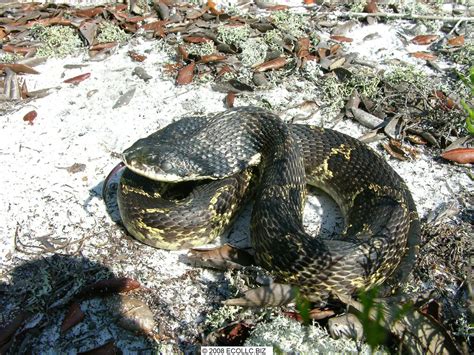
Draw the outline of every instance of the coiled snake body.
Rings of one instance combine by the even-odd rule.
[[[227,227],[245,196],[245,191],[255,185],[255,199],[251,221],[251,240],[257,263],[274,274],[278,280],[296,286],[309,300],[322,300],[333,294],[351,294],[358,289],[363,289],[382,283],[398,266],[406,251],[416,243],[420,232],[416,209],[409,191],[402,179],[384,160],[364,144],[348,136],[331,130],[305,125],[287,125],[269,111],[253,107],[243,107],[208,116],[184,118],[145,138],[138,141],[124,152],[123,159],[128,168],[122,176],[118,197],[120,212],[125,226],[132,235],[147,244],[166,249],[178,249],[205,243],[213,239]],[[339,205],[345,218],[346,226],[344,233],[338,239],[326,239],[310,236],[303,230],[302,213],[305,201],[306,182],[329,192]],[[187,189],[186,181],[205,180],[187,197],[176,197],[176,193]],[[155,180],[180,183],[169,191]],[[256,178],[251,167],[258,165],[258,173]]]

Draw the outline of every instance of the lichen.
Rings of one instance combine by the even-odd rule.
[[[211,41],[207,41],[203,43],[192,43],[186,46],[186,49],[189,54],[198,55],[200,56],[212,54],[216,52],[216,49],[213,42]]]
[[[318,325],[314,325],[304,326],[297,322],[286,317],[278,316],[270,322],[258,324],[245,342],[245,346],[271,346],[285,353],[312,354],[318,353],[331,354],[337,353],[354,354],[363,354],[384,353],[380,351],[372,352],[370,348],[367,344],[360,344],[352,340],[346,339],[342,339],[336,340],[331,338],[327,332],[323,328]]]
[[[268,47],[264,40],[261,38],[252,38],[245,42],[241,45],[242,51],[241,56],[240,54],[242,64],[247,67],[251,67],[257,64],[264,62],[266,55]]]
[[[304,15],[288,11],[276,11],[271,17],[273,24],[284,33],[286,33],[298,38],[305,35],[305,30],[307,27],[307,19]]]
[[[226,44],[236,46],[237,48],[241,48],[242,44],[249,38],[250,34],[250,28],[247,24],[242,26],[221,26],[217,28],[218,40]]]
[[[7,52],[1,55],[0,56],[0,62],[3,63],[14,63],[18,60],[22,58],[23,57],[15,53],[9,53]]]
[[[78,51],[83,45],[83,43],[75,30],[67,26],[59,26],[61,25],[47,27],[40,25],[34,25],[29,32],[34,39],[41,41],[41,45],[36,52],[36,56],[41,57],[64,57]]]
[[[275,50],[282,50],[283,37],[280,30],[276,29],[272,29],[274,30],[267,31],[264,36],[264,40],[270,49]]]
[[[118,42],[121,43],[127,41],[130,36],[123,30],[111,22],[104,21],[99,25],[98,32],[96,39],[98,43]]]

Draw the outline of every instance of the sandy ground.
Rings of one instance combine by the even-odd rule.
[[[50,95],[33,101],[1,118],[0,163],[3,169],[0,178],[0,233],[2,240],[0,247],[0,269],[2,288],[7,289],[22,281],[15,275],[19,265],[26,264],[33,268],[30,274],[34,283],[43,283],[45,259],[49,265],[56,265],[55,253],[71,269],[71,264],[81,264],[84,258],[101,273],[111,272],[138,280],[149,290],[144,297],[153,310],[158,332],[164,340],[163,344],[176,342],[189,349],[200,340],[200,327],[206,314],[218,307],[221,300],[230,296],[226,288],[230,280],[221,273],[190,266],[183,262],[185,253],[157,250],[134,241],[112,220],[101,197],[104,178],[119,161],[116,155],[140,138],[189,113],[206,113],[224,110],[224,94],[213,91],[209,84],[177,87],[163,72],[163,64],[172,61],[156,42],[135,39],[106,60],[96,63],[80,56],[49,60],[36,68],[41,74],[26,76],[29,90],[57,87]],[[437,161],[422,150],[418,160],[399,162],[381,152],[397,172],[404,178],[413,194],[420,216],[424,216],[442,203],[452,201],[461,193],[472,191],[472,184],[463,168]],[[69,352],[89,349],[121,334],[117,343],[123,349],[133,350],[148,348],[145,341],[123,334],[117,326],[93,316],[103,311],[103,305],[89,301],[83,306],[89,318],[65,336],[59,336],[58,328],[64,311],[53,312],[43,331],[31,345],[36,353],[50,349]],[[366,56],[376,62],[389,56],[413,62],[403,50],[393,26],[375,25],[355,30],[347,35],[355,39],[346,49]],[[319,194],[308,200],[305,219],[309,231],[317,233],[322,219],[324,233],[332,233],[338,213],[332,202]],[[252,97],[237,97],[236,107],[264,99],[289,107],[307,99],[306,94],[291,92],[283,88],[260,92]],[[245,245],[248,232],[248,210],[232,232],[230,239]],[[366,131],[363,127],[350,121],[342,121],[333,128],[357,137]],[[135,87],[134,96],[128,105],[113,109],[120,95]],[[131,74],[135,66],[141,66],[154,78],[146,82]],[[87,72],[92,76],[78,85],[64,84],[63,80]],[[126,52],[131,49],[147,55],[145,63],[132,62]],[[39,113],[32,126],[23,121],[23,116],[32,109]],[[367,43],[361,41],[370,32],[379,32],[383,37]],[[76,172],[67,171],[74,164],[84,164],[84,170]],[[82,68],[64,69],[65,64],[82,64]],[[13,304],[0,313],[7,320]],[[317,115],[311,122],[321,122]]]

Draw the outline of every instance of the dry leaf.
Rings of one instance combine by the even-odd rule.
[[[448,44],[451,46],[457,47],[458,46],[463,46],[465,42],[465,38],[464,35],[460,35],[452,38],[448,40]]]
[[[178,75],[176,81],[177,85],[185,85],[190,84],[193,80],[194,75],[195,63],[193,62],[188,65],[182,68],[178,71]]]
[[[207,6],[211,12],[212,13],[217,16],[223,14],[223,11],[218,10],[216,7],[216,3],[211,0],[207,0]]]
[[[10,44],[6,44],[2,46],[3,51],[13,53],[26,54],[30,52],[32,50],[36,50],[34,49],[36,48],[32,47],[14,46]]]
[[[122,95],[119,98],[113,106],[112,108],[115,109],[124,106],[128,105],[133,97],[136,89],[135,86],[127,91]]]
[[[234,247],[228,244],[219,247],[203,249],[195,248],[190,250],[187,257],[194,265],[222,269],[238,269],[252,264],[254,261],[252,256],[243,250]]]
[[[93,8],[88,8],[76,10],[74,13],[76,16],[81,17],[91,18],[103,13],[104,11],[105,10],[101,7],[95,7]]]
[[[85,170],[86,166],[85,164],[79,163],[75,163],[69,167],[66,168],[67,172],[73,174],[77,173],[82,172]]]
[[[81,322],[84,319],[85,315],[81,309],[79,303],[75,302],[70,305],[67,313],[62,323],[60,328],[60,332],[63,333],[74,326]]]
[[[297,57],[301,58],[305,58],[309,56],[310,52],[309,50],[310,48],[310,39],[307,37],[306,37],[298,39],[296,46],[296,49]]]
[[[436,60],[437,58],[438,57],[430,53],[426,52],[419,51],[417,52],[410,53],[410,55],[416,58],[430,61],[432,60]]]
[[[94,51],[99,51],[105,49],[109,49],[114,47],[117,46],[117,42],[109,42],[105,43],[101,43],[94,45],[89,48],[89,50]]]
[[[136,298],[126,295],[122,295],[117,298],[110,301],[109,305],[111,306],[114,315],[118,317],[118,324],[123,328],[131,331],[137,333],[152,334],[155,324],[152,311],[146,303]]]
[[[427,143],[427,141],[421,137],[417,135],[411,134],[406,136],[407,140],[414,144],[421,145],[426,145]]]
[[[233,93],[232,91],[228,93],[225,98],[225,101],[227,108],[231,108],[234,107],[234,103],[236,95],[234,91]]]
[[[226,59],[226,57],[222,55],[212,54],[210,55],[204,55],[200,57],[199,63],[207,63],[219,61],[222,61]]]
[[[22,311],[20,311],[20,313],[13,318],[10,322],[5,325],[4,327],[0,328],[0,348],[2,347],[10,341],[12,337],[30,315],[30,313]]]
[[[185,36],[187,37],[183,37],[183,39],[185,42],[192,43],[204,43],[209,42],[212,40],[210,39],[205,37],[193,36]]]
[[[37,112],[34,110],[29,112],[23,117],[23,121],[28,122],[28,124],[33,125],[33,122],[34,120],[37,116]]]
[[[337,35],[333,35],[329,38],[335,41],[342,42],[349,42],[349,43],[353,41],[353,39],[348,37]]]
[[[268,70],[272,70],[281,68],[286,65],[287,62],[285,57],[279,57],[274,59],[260,64],[255,67],[255,71],[258,72],[263,72]]]
[[[180,45],[179,44],[177,50],[179,57],[182,59],[180,60],[186,61],[188,59],[189,55],[189,54],[184,46]]]
[[[28,65],[20,64],[0,64],[0,70],[2,70],[6,68],[9,68],[10,69],[16,73],[38,74],[40,73]]]
[[[453,149],[443,152],[441,155],[444,159],[456,162],[462,164],[474,163],[474,148],[455,148],[457,149]]]
[[[76,85],[90,77],[91,74],[89,73],[85,73],[80,75],[64,80],[64,83],[68,83]]]
[[[369,13],[375,13],[379,12],[379,10],[377,6],[377,0],[369,0],[364,8],[364,12]]]
[[[129,51],[128,54],[131,58],[134,61],[139,62],[143,62],[147,57],[144,55],[138,54],[138,53],[133,51]]]
[[[94,297],[105,296],[122,292],[127,292],[141,287],[140,283],[134,279],[128,278],[116,278],[112,279],[102,280],[92,284],[84,286],[80,293],[76,296],[80,298],[85,297]]]
[[[426,45],[431,43],[438,39],[438,36],[436,35],[418,35],[412,39],[412,43],[420,45]]]

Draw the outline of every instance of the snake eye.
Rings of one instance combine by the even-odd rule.
[[[161,164],[161,166],[162,170],[166,172],[171,170],[172,168],[172,164],[168,161],[166,161]]]

